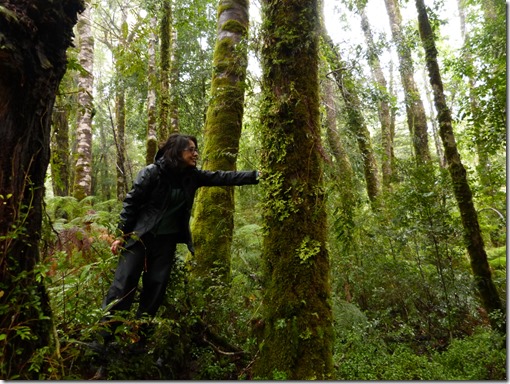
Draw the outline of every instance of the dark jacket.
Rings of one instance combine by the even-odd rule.
[[[127,193],[120,216],[120,222],[118,227],[126,241],[125,246],[126,248],[134,244],[139,238],[153,229],[162,218],[168,203],[171,189],[182,185],[185,197],[185,214],[180,224],[181,229],[178,235],[178,242],[187,244],[189,251],[194,254],[191,234],[189,225],[195,193],[198,188],[204,186],[229,186],[253,184],[258,184],[258,171],[206,171],[195,169],[188,170],[181,175],[174,174],[164,169],[164,160],[160,159],[144,168],[138,173],[131,190]]]

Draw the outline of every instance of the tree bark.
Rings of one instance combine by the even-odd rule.
[[[455,195],[459,209],[464,230],[464,236],[470,258],[475,281],[485,309],[487,313],[492,314],[497,311],[501,311],[504,316],[502,303],[496,288],[493,282],[475,207],[473,201],[471,189],[468,182],[466,171],[462,163],[458,152],[452,125],[451,113],[447,106],[437,58],[437,52],[434,37],[423,0],[416,0],[416,7],[418,12],[419,30],[425,53],[430,82],[434,93],[434,100],[440,128],[440,134],[444,147],[449,170],[452,180]],[[505,332],[507,324],[502,324],[496,321],[491,317],[493,327]]]
[[[156,33],[157,19],[155,16],[151,18],[151,30],[149,38],[148,55],[148,82],[147,109],[147,128],[146,151],[146,165],[150,164],[153,162],[158,149],[157,120],[157,98],[156,91],[157,87],[156,58],[156,50],[157,38]]]
[[[77,158],[75,166],[75,176],[73,188],[73,195],[79,200],[91,195],[92,191],[92,131],[93,105],[93,64],[94,40],[92,34],[90,20],[91,14],[89,5],[80,17],[77,28],[79,39],[79,62],[84,70],[80,75],[78,81],[78,101],[80,108],[78,111],[77,134]],[[86,4],[90,4],[90,0],[86,0]]]
[[[393,143],[393,136],[391,132],[390,97],[388,90],[387,83],[379,59],[376,47],[373,38],[368,18],[365,11],[365,5],[358,3],[358,9],[360,13],[362,29],[364,33],[368,48],[369,64],[372,70],[379,92],[379,98],[378,113],[381,126],[381,133],[383,153],[382,158],[382,180],[384,189],[389,191],[392,179],[394,158]]]
[[[422,101],[414,79],[414,68],[410,49],[406,42],[402,29],[402,20],[397,0],[385,0],[386,7],[388,12],[393,39],[396,45],[400,64],[399,68],[401,79],[405,94],[406,109],[408,126],[411,134],[416,160],[420,163],[430,161],[430,152],[428,146],[427,123],[426,115]]]
[[[51,329],[51,312],[46,291],[34,269],[39,260],[38,243],[41,235],[42,203],[44,192],[44,181],[49,161],[51,115],[58,86],[66,69],[66,50],[72,43],[72,29],[77,20],[77,13],[83,10],[83,1],[56,2],[47,0],[19,0],[15,2],[4,2],[0,7],[0,33],[2,40],[0,47],[0,135],[2,142],[2,153],[0,160],[0,333],[5,336],[0,341],[0,376],[4,379],[41,379],[39,372],[32,370],[30,360],[39,349],[50,346],[50,351],[56,351]],[[43,366],[40,371],[45,373],[47,367]]]
[[[332,355],[333,343],[329,255],[327,249],[327,221],[323,181],[319,113],[318,48],[320,29],[319,8],[316,0],[263,0],[263,13],[262,67],[263,71],[261,116],[263,144],[263,169],[266,185],[264,215],[266,233],[263,248],[264,272],[264,324],[259,348],[260,356],[255,366],[255,375],[263,379],[322,380],[330,378],[333,370]]]
[[[172,19],[172,7],[171,0],[164,0],[162,4],[162,13],[160,27],[160,79],[160,93],[158,135],[158,140],[160,144],[164,143],[168,138],[170,130],[169,125],[170,103],[170,77],[171,55],[171,41]]]
[[[245,82],[247,63],[247,52],[246,39],[248,31],[249,14],[248,9],[250,3],[246,0],[220,0],[218,7],[218,32],[213,61],[213,75],[211,89],[211,99],[206,118],[202,168],[206,170],[235,170],[243,119]],[[211,270],[217,271],[213,274],[227,282],[230,277],[230,262],[232,235],[233,235],[234,191],[233,187],[211,187],[201,189],[198,194],[194,212],[193,233],[196,251],[195,256],[196,265],[193,269],[195,276],[205,278],[211,275]]]
[[[65,104],[54,107],[52,119],[53,133],[51,141],[51,173],[53,192],[55,196],[69,196],[70,165],[69,154],[70,156],[69,135],[68,112]]]
[[[179,95],[178,91],[179,73],[179,49],[178,45],[177,32],[176,28],[172,26],[171,31],[171,50],[170,73],[170,101],[169,110],[170,118],[169,125],[171,132],[179,132],[180,128],[179,119]]]
[[[116,170],[117,180],[116,184],[117,198],[120,201],[124,200],[128,186],[125,163],[125,155],[126,151],[125,140],[126,111],[125,108],[125,94],[123,82],[121,80],[117,86],[115,99],[116,121],[116,146],[117,150],[116,163]],[[118,77],[122,74],[118,73]]]
[[[342,143],[337,127],[337,112],[334,95],[333,82],[329,80],[323,81],[324,95],[324,101],[326,113],[326,135],[329,146],[335,159],[336,181],[340,196],[338,209],[335,212],[335,220],[341,227],[342,243],[347,245],[352,242],[354,226],[354,212],[359,200],[354,188],[355,178],[352,165]]]
[[[341,93],[346,106],[347,125],[356,138],[363,162],[367,193],[371,203],[377,205],[381,190],[380,183],[380,179],[377,161],[372,146],[370,134],[361,110],[361,103],[356,89],[356,85],[353,80],[342,66],[341,58],[339,53],[333,42],[324,29],[322,35],[330,51],[325,55],[332,69],[332,74]]]
[[[439,132],[437,119],[432,118],[431,123],[432,133],[434,141],[434,145],[436,149],[436,156],[437,154],[439,164],[441,168],[446,168],[446,160],[444,154],[444,150],[442,146],[441,140],[439,136]],[[432,91],[427,85],[427,76],[425,68],[423,74],[425,85],[425,90],[427,102],[430,108],[430,116],[432,117],[434,114],[434,107],[432,97]]]

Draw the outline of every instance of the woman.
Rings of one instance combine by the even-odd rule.
[[[112,243],[111,249],[114,254],[120,253],[119,261],[112,284],[103,302],[103,309],[109,308],[110,313],[120,310],[128,310],[132,305],[139,279],[142,274],[143,289],[141,293],[137,316],[147,315],[154,316],[163,301],[170,273],[175,261],[176,243],[186,243],[190,253],[194,253],[189,224],[195,192],[201,186],[228,186],[252,184],[258,184],[258,171],[239,172],[235,171],[204,171],[197,169],[198,149],[196,137],[180,134],[173,134],[158,152],[154,163],[141,170],[135,179],[132,189],[127,193],[120,216],[119,228],[121,237]]]

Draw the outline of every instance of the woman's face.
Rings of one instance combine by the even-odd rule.
[[[198,150],[192,140],[189,140],[188,146],[182,153],[182,157],[184,164],[188,167],[196,167],[197,163],[198,155]]]

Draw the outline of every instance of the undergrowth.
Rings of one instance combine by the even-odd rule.
[[[110,284],[117,261],[109,249],[120,206],[114,203],[96,204],[92,201],[79,203],[68,198],[49,200],[41,250],[43,259],[40,269],[50,296],[55,326],[60,346],[60,356],[50,355],[42,350],[33,358],[33,367],[41,369],[40,378],[76,380],[90,379],[101,364],[108,364],[107,378],[126,380],[139,379],[216,380],[253,379],[251,368],[258,355],[258,330],[263,322],[260,314],[263,279],[260,260],[261,236],[260,226],[242,222],[236,230],[232,262],[232,281],[227,286],[219,281],[204,289],[199,281],[191,279],[186,262],[186,247],[178,246],[177,267],[173,270],[165,301],[154,320],[134,320],[134,310],[117,318],[123,323],[106,357],[99,356],[84,345],[100,331],[99,320],[104,314],[101,308],[101,302]],[[336,288],[333,297],[335,339],[334,350],[334,380],[506,380],[506,352],[504,336],[490,330],[486,316],[474,313],[480,307],[474,299],[465,267],[461,263],[464,256],[452,248],[452,258],[457,258],[456,278],[450,283],[458,289],[447,296],[460,307],[444,306],[445,290],[438,290],[437,268],[432,268],[424,262],[418,270],[413,264],[384,253],[359,267],[351,264],[348,278],[333,276]],[[139,330],[148,324],[151,330],[145,352],[140,355],[131,351],[139,338]],[[488,252],[492,260],[498,260],[494,268],[502,274],[507,266],[500,262],[502,251]],[[408,251],[409,247],[403,243],[394,245]],[[43,371],[42,360],[52,371]],[[409,231],[400,235],[413,239]],[[346,292],[355,296],[345,301]],[[448,274],[451,267],[441,264]],[[334,261],[336,250],[333,246],[331,253]],[[379,249],[384,252],[385,246],[381,241]],[[363,289],[359,286],[354,282],[363,282]],[[388,226],[379,230],[391,231]],[[367,221],[375,229],[376,223]]]

